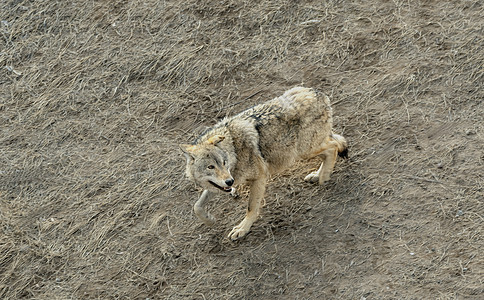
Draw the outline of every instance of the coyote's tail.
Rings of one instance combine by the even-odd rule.
[[[333,140],[337,142],[338,150],[338,156],[342,157],[343,158],[348,158],[348,145],[346,140],[343,136],[333,133],[332,132],[332,136]]]

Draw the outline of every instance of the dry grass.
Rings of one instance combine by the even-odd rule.
[[[6,1],[0,7],[0,299],[63,299],[275,299],[413,299],[417,298],[474,299],[484,292],[483,192],[484,52],[483,1],[381,1],[377,2],[305,1],[265,1],[258,3],[230,0],[211,3],[200,1]],[[243,203],[220,197],[211,206],[219,221],[214,228],[203,227],[190,211],[198,190],[183,178],[183,161],[176,144],[192,140],[202,129],[223,117],[270,98],[297,84],[319,88],[332,96],[336,127],[350,140],[351,159],[338,164],[332,182],[321,188],[301,182],[303,177],[317,162],[303,163],[273,179],[267,193],[265,210],[247,238],[233,244],[224,237],[243,215]]]

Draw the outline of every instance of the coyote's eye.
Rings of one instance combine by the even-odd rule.
[[[214,165],[210,165],[206,168],[210,169],[214,169],[216,167]]]

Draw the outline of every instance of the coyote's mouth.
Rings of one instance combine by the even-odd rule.
[[[232,191],[232,187],[225,187],[225,188],[218,185],[211,181],[207,181],[211,184],[217,188],[225,192],[230,192]]]

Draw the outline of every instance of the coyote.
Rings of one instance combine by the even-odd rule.
[[[212,225],[216,219],[203,207],[214,193],[218,191],[235,194],[234,186],[238,184],[249,184],[250,192],[246,217],[227,235],[233,241],[246,235],[257,218],[269,176],[286,168],[299,159],[306,159],[319,155],[324,158],[318,170],[306,176],[305,181],[322,184],[330,178],[337,156],[346,157],[348,152],[345,137],[332,133],[332,111],[328,97],[310,88],[296,87],[285,92],[282,96],[248,109],[232,117],[224,119],[199,137],[193,145],[184,144],[180,146],[187,160],[186,176],[204,189],[194,208],[194,213],[207,225]]]

